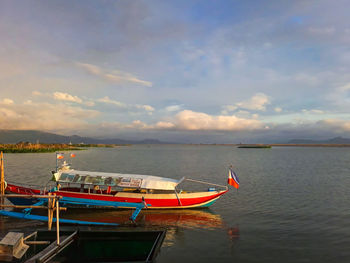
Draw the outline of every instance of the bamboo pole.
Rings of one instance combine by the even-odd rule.
[[[60,209],[59,204],[59,199],[55,199],[56,203],[56,227],[57,241],[57,245],[61,244],[60,243],[59,228],[59,213]],[[57,195],[55,194],[54,194],[55,196]]]
[[[50,194],[52,193],[48,193],[48,195],[32,195],[16,194],[6,194],[3,196],[8,197],[13,197],[30,198],[46,198],[44,199],[53,198],[61,198],[61,196],[56,196],[56,197],[52,195]]]
[[[23,237],[23,241],[25,241],[30,238],[34,236],[35,236],[36,239],[37,235],[37,231],[34,232],[30,234],[24,238]]]
[[[0,167],[1,171],[0,182],[0,190],[1,198],[0,203],[3,204],[4,204],[5,185],[4,172],[4,165],[3,152],[1,152],[0,155],[0,163],[1,161]]]
[[[52,212],[51,214],[52,208],[52,198],[48,198],[48,208],[47,206],[48,210],[48,230],[51,230],[52,224]],[[51,193],[47,194],[51,197]]]
[[[48,209],[48,207],[46,206],[36,206],[20,205],[0,205],[0,208],[16,208],[23,209],[27,208],[34,209]],[[60,207],[59,209],[63,211],[65,211],[68,209],[65,207]]]

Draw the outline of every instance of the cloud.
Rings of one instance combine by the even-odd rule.
[[[317,122],[322,126],[332,130],[334,130],[338,132],[350,132],[350,120],[329,119],[328,119],[327,119]]]
[[[338,88],[338,91],[341,92],[345,92],[350,91],[350,83],[348,83]]]
[[[330,101],[332,103],[333,109],[341,110],[341,111],[345,112],[349,112],[350,108],[350,82],[348,81],[344,84],[339,86],[331,90],[330,91],[326,96],[326,100]]]
[[[9,105],[15,104],[14,103],[14,101],[13,100],[8,98],[4,98],[1,102],[0,100],[0,104]]]
[[[104,97],[99,99],[97,99],[97,101],[102,103],[111,104],[118,107],[125,108],[126,106],[127,105],[123,103],[115,100],[112,100],[107,96]]]
[[[232,105],[226,105],[222,107],[223,109],[221,113],[225,115],[230,114],[228,113],[234,111],[239,107]]]
[[[175,115],[174,122],[159,122],[154,128],[169,128],[183,130],[197,130],[220,131],[231,131],[250,130],[261,129],[265,126],[261,122],[255,119],[249,119],[239,118],[235,116],[213,116],[205,113],[190,111],[192,110],[184,110]]]
[[[240,108],[251,110],[265,111],[266,109],[266,105],[270,104],[270,100],[268,96],[262,93],[258,93],[251,98],[251,99],[237,103],[236,106]]]
[[[125,72],[117,70],[109,70],[103,69],[95,65],[84,63],[76,62],[75,65],[83,69],[90,74],[93,75],[97,76],[105,80],[115,83],[126,83],[124,82],[131,83],[141,85],[141,86],[152,87],[152,83],[148,81],[142,80],[130,73]]]
[[[115,106],[119,108],[128,109],[126,110],[134,111],[135,109],[140,110],[147,111],[145,112],[151,113],[155,110],[152,106],[148,105],[144,105],[136,104],[135,105],[127,104],[114,100],[111,99],[107,96],[104,97],[99,99],[97,99],[97,102],[108,104]]]
[[[145,129],[149,128],[148,125],[139,120],[136,120],[134,121],[130,124],[124,126],[124,128],[133,129]]]
[[[324,114],[325,112],[321,110],[315,109],[308,110],[304,109],[301,111],[306,114]]]
[[[312,35],[319,36],[331,37],[329,36],[333,35],[336,31],[337,30],[333,27],[310,27],[306,30]]]
[[[189,131],[205,131],[209,132],[216,131],[225,131],[229,132],[236,131],[248,131],[266,129],[266,125],[255,119],[247,119],[241,118],[234,116],[214,116],[204,113],[187,110],[183,110],[174,116],[171,120],[165,121],[159,121],[154,124],[148,124],[140,120],[136,120],[129,124],[114,124],[113,126],[119,129],[127,129],[148,130],[146,131],[154,130]],[[110,127],[112,126],[106,125]]]
[[[59,131],[80,127],[86,127],[88,124],[88,120],[96,118],[100,113],[94,110],[88,110],[75,106],[68,106],[64,104],[36,103],[29,101],[27,103],[19,104],[11,103],[13,104],[0,104],[0,121],[2,129],[25,129]]]
[[[33,92],[32,90],[32,95],[35,96],[43,96],[44,94],[38,91],[34,90]]]
[[[124,109],[129,111],[131,112],[140,111],[144,111],[148,113],[148,114],[152,114],[155,110],[152,106],[148,105],[137,104],[131,105],[133,104],[128,104],[114,100],[111,99],[107,96],[97,99],[86,99],[85,101],[79,97],[67,93],[61,92],[54,92],[53,94],[47,93],[42,93],[38,91],[34,91],[31,93],[35,96],[39,96],[52,98],[57,101],[68,102],[72,102],[88,106],[90,107],[95,106],[96,102],[112,105],[118,108]]]
[[[32,95],[38,97],[45,97],[52,98],[57,101],[66,102],[71,102],[75,103],[80,104],[91,107],[95,105],[94,101],[92,100],[88,100],[84,101],[84,100],[77,96],[72,95],[64,92],[58,92],[58,91],[51,94],[52,93],[44,93],[37,91],[32,91]]]
[[[281,107],[275,107],[274,110],[275,112],[279,113],[283,111]]]
[[[271,103],[270,101],[270,97],[262,93],[258,93],[254,95],[254,96],[247,100],[236,103],[233,105],[227,105],[223,106],[222,114],[228,114],[228,113],[236,110],[239,108],[249,110],[261,111],[265,111],[266,110],[266,106]]]
[[[172,129],[176,127],[174,123],[161,121],[159,122],[157,122],[153,127],[156,129]]]
[[[172,106],[167,106],[165,109],[166,111],[171,112],[178,111],[182,109],[183,105],[170,105]]]
[[[80,103],[78,104],[82,103],[82,99],[78,98],[80,97],[69,95],[71,94],[59,92],[54,92],[53,96],[55,100],[67,101],[71,102]]]
[[[153,112],[155,110],[152,106],[148,105],[137,105],[139,104],[135,105],[136,108],[145,110],[145,111],[149,112]]]

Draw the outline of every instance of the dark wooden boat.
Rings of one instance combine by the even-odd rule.
[[[80,230],[76,231],[68,228],[60,232],[61,238],[61,242],[60,246],[55,245],[56,235],[56,231],[38,230],[36,235],[30,241],[50,241],[51,245],[36,245],[32,247],[30,252],[33,257],[28,258],[26,262],[116,262],[153,262],[159,251],[167,231],[127,231],[120,230],[116,231],[106,230]],[[64,247],[65,242],[68,246]]]

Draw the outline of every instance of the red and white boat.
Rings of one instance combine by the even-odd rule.
[[[214,184],[196,180],[184,178],[177,180],[169,178],[146,175],[96,172],[86,171],[82,171],[71,169],[65,162],[57,172],[53,172],[53,180],[57,184],[50,189],[42,189],[11,183],[7,183],[6,193],[33,195],[34,194],[47,194],[50,192],[62,196],[61,203],[68,206],[107,207],[120,207],[114,204],[124,203],[123,208],[130,206],[131,209],[135,203],[143,203],[150,209],[178,209],[208,207],[228,191],[228,187],[223,185]],[[206,184],[210,187],[204,191],[184,191],[179,189],[179,184],[189,180],[192,183]],[[26,200],[13,197],[10,201],[17,204]]]

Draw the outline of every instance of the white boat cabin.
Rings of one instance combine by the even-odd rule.
[[[127,188],[138,189],[174,191],[176,186],[184,180],[184,178],[177,180],[169,178],[160,177],[148,175],[129,174],[113,173],[96,172],[86,171],[82,171],[71,169],[63,169],[53,174],[53,181],[56,181],[58,183],[77,184],[88,187],[92,186],[94,187],[99,186],[99,188],[109,187],[118,188]]]

